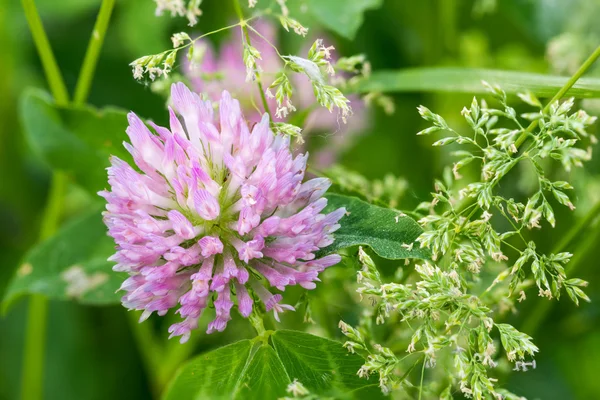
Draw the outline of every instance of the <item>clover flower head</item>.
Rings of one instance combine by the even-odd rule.
[[[250,130],[237,102],[223,91],[217,118],[209,101],[204,101],[180,82],[170,88],[174,110],[170,109],[170,129],[150,123],[156,134],[152,133],[139,117],[130,112],[127,132],[132,144],[124,143],[136,163],[137,169],[117,157],[112,157],[108,173],[111,190],[99,192],[108,202],[103,218],[117,245],[117,253],[109,259],[117,263],[113,270],[126,272],[130,275],[122,285],[124,307],[143,311],[141,321],[155,312],[162,316],[174,307],[184,320],[169,327],[170,336],[181,336],[181,342],[187,341],[192,330],[197,328],[201,313],[213,302],[217,317],[208,325],[208,333],[223,331],[231,317],[231,310],[235,305],[242,316],[249,317],[255,301],[259,301],[278,318],[278,313],[294,308],[281,302],[283,296],[272,289],[283,291],[291,284],[313,289],[321,271],[341,260],[335,253],[316,260],[314,252],[334,242],[332,234],[339,226],[338,222],[345,212],[342,207],[328,214],[321,213],[328,202],[322,196],[331,184],[326,178],[316,178],[302,183],[308,155],[291,155],[289,137],[272,133],[267,114]]]

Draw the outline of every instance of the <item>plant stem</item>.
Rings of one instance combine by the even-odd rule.
[[[600,45],[588,58],[567,82],[553,97],[546,105],[543,110],[543,112],[547,112],[553,103],[561,99],[578,80],[593,64],[600,56]],[[537,127],[539,120],[534,120],[522,133],[516,141],[515,145],[518,149],[526,140],[529,134]],[[508,170],[504,172],[504,176],[518,163],[514,163]],[[469,201],[464,207],[470,206],[473,202]]]
[[[24,11],[36,48],[41,59],[42,65],[51,91],[54,97],[55,101],[58,105],[67,105],[69,101],[69,97],[67,89],[57,64],[41,20],[37,11],[34,0],[21,0]]]
[[[578,237],[587,227],[593,223],[596,218],[600,216],[600,200],[590,210],[576,225],[572,227],[559,243],[555,246],[552,252],[556,254],[565,251],[574,239]],[[578,244],[574,252],[574,256],[568,264],[564,273],[568,276],[576,270],[584,256],[590,251],[593,246],[597,244],[597,240],[600,235],[600,223],[597,223],[594,229],[587,232],[586,238]],[[525,321],[521,330],[531,336],[533,336],[546,318],[554,303],[550,301],[541,301]]]
[[[425,357],[423,357],[423,364],[421,372],[420,382],[419,389],[419,394],[418,399],[421,400],[422,398],[423,386],[424,380],[425,362]]]
[[[46,327],[48,306],[48,300],[44,295],[36,294],[31,296],[29,303],[25,341],[24,359],[21,378],[21,399],[26,400],[37,400],[43,398],[43,375],[45,360]],[[59,172],[55,172],[53,176],[49,196],[40,231],[40,242],[55,234],[61,216],[62,204],[67,181],[66,176]]]
[[[559,243],[553,248],[553,253],[563,252],[567,247],[595,218],[600,212],[600,202],[595,205],[592,208],[584,218],[571,228]],[[553,103],[561,99],[578,80],[591,66],[600,56],[600,45],[588,58],[567,82],[544,107],[543,112],[547,112]],[[527,333],[533,336],[535,332],[543,321],[552,307],[552,303],[548,302],[543,302],[534,310],[524,324],[522,330]],[[565,271],[566,274],[571,274],[577,265],[579,260],[587,251],[592,244],[587,240],[578,247],[576,253],[577,255],[575,259],[571,261]],[[524,143],[528,136],[538,125],[538,120],[534,120],[522,133],[515,143],[518,148]]]
[[[29,303],[22,374],[22,383],[21,396],[23,400],[37,400],[43,398],[43,376],[45,360],[46,329],[47,325],[48,299],[42,295],[32,295]],[[48,83],[56,104],[60,106],[66,106],[69,102],[69,95],[52,50],[36,7],[34,0],[22,0],[22,4],[35,45],[41,60]],[[77,104],[85,102],[99,51],[115,0],[104,0],[99,15],[90,44],[94,49],[88,49],[82,74],[77,84],[78,91]],[[46,240],[54,234],[58,227],[62,212],[62,205],[68,181],[66,175],[59,171],[54,171],[52,178],[49,196],[42,223],[40,228],[39,241]]]
[[[25,400],[37,400],[43,398],[43,377],[45,358],[46,327],[48,308],[48,301],[45,296],[37,294],[31,296],[28,309],[21,380],[21,398]],[[34,0],[22,0],[23,9],[51,91],[57,105],[67,105],[69,101],[67,89],[55,59],[42,23],[36,8]],[[61,207],[67,180],[65,175],[59,172],[53,172],[49,196],[40,231],[39,240],[43,241],[53,235],[57,228],[61,215]]]
[[[549,110],[550,106],[555,102],[561,99],[581,77],[593,64],[600,56],[600,46],[596,48],[596,49],[580,67],[575,73],[547,104],[542,111],[545,113]],[[533,120],[531,123],[519,137],[514,145],[518,148],[524,143],[528,136],[538,124],[540,120]]]
[[[462,222],[458,229],[458,232],[462,231],[462,230],[468,221],[469,222],[472,216],[478,211],[478,207],[476,205]],[[467,208],[463,209],[466,210],[466,209]]]
[[[255,309],[257,308],[254,308],[248,319],[254,328],[257,332],[257,336],[262,336],[265,332],[263,317],[260,312]]]
[[[79,105],[84,104],[88,96],[92,80],[95,70],[98,58],[104,39],[114,5],[116,0],[103,0],[97,18],[86,52],[84,60],[77,83],[75,90],[74,101],[74,105]]]
[[[457,13],[458,9],[456,0],[446,0],[439,3],[439,12],[438,10],[440,31],[439,32],[440,39],[444,44],[444,51],[454,56],[457,42],[456,38],[457,36]]]
[[[157,381],[157,372],[160,368],[161,362],[165,355],[164,350],[152,331],[151,325],[146,323],[139,323],[139,319],[140,313],[130,311],[126,311],[127,315],[133,335],[147,373],[151,377],[152,391],[155,397],[158,398],[162,389],[162,384]]]
[[[40,234],[39,236],[40,240],[45,240],[51,237],[56,232],[62,213],[62,208],[61,208],[68,181],[66,175],[62,173],[55,173],[52,180],[48,200],[40,229]]]
[[[557,245],[553,248],[553,253],[558,253],[566,250],[569,245],[600,213],[600,202],[597,202],[581,221],[572,227]],[[552,104],[556,101],[560,100],[577,81],[591,66],[600,56],[600,45],[588,58],[568,81],[550,101],[544,108],[542,112],[547,112]],[[553,304],[548,301],[539,303],[537,308],[531,314],[524,324],[522,330],[532,336],[533,336],[550,311]],[[578,265],[579,261],[587,252],[595,241],[590,238],[595,238],[598,234],[592,233],[588,238],[577,247],[576,255],[568,265],[565,271],[567,275],[573,272]],[[534,120],[526,129],[517,140],[515,144],[518,147],[523,144],[527,137],[538,124],[538,120]],[[596,230],[600,228],[599,224]]]
[[[35,400],[43,398],[43,376],[45,357],[45,346],[46,326],[48,306],[48,299],[43,295],[39,294],[35,294],[30,296],[28,307],[28,312],[26,325],[27,327],[25,335],[25,351],[23,356],[23,360],[21,388],[21,398],[24,400]]]
[[[235,11],[237,15],[240,20],[240,26],[244,34],[245,40],[249,47],[251,43],[250,37],[247,26],[247,21],[244,17],[239,0],[233,0],[233,4]],[[265,113],[266,112],[271,118],[271,114],[262,83],[262,80],[257,70],[255,73],[257,85],[258,87]]]

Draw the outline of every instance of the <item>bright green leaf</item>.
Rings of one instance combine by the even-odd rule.
[[[396,210],[374,206],[355,197],[351,197],[334,194],[327,194],[328,205],[324,212],[329,212],[344,206],[349,213],[340,220],[341,228],[334,233],[335,243],[320,251],[320,255],[328,254],[349,247],[358,245],[369,246],[381,257],[389,259],[397,259],[414,258],[425,259],[430,257],[428,250],[419,248],[419,243],[415,243],[416,238],[422,233],[421,227],[411,218]]]
[[[243,340],[196,357],[181,369],[171,383],[164,396],[164,400],[211,399],[231,399],[238,390],[239,386],[247,375],[247,367],[251,360],[252,341]]]
[[[287,385],[291,382],[281,362],[272,347],[261,342],[256,344],[249,340],[243,340],[207,353],[196,358],[183,367],[171,383],[164,396],[164,400],[211,399],[255,399],[260,400],[275,399],[285,396]]]
[[[235,397],[243,399],[255,399],[259,400],[272,399],[276,399],[285,396],[287,385],[291,382],[278,356],[273,349],[273,348],[267,345],[260,345],[252,357],[246,368],[243,378],[238,381],[237,389],[235,392]]]
[[[357,90],[361,92],[453,92],[483,94],[487,92],[481,81],[499,85],[507,93],[514,94],[529,91],[536,96],[549,98],[555,95],[565,84],[570,78],[532,73],[471,68],[439,67],[432,68],[420,68],[386,71],[377,71],[361,83]],[[600,78],[581,78],[565,95],[579,98],[600,97]]]
[[[357,376],[357,372],[364,363],[364,359],[357,355],[349,353],[339,342],[296,331],[287,330],[275,331],[272,337],[273,345],[291,380],[297,379],[301,383],[312,393],[337,398],[352,398],[361,399],[366,398],[375,399],[383,397],[375,377],[368,379],[362,379]]]
[[[115,293],[123,279],[121,275],[112,271],[112,264],[106,259],[115,252],[113,240],[106,235],[106,229],[102,221],[100,209],[95,209],[84,216],[66,225],[52,237],[31,249],[18,269],[5,294],[4,305],[5,310],[21,295],[36,293],[44,294],[50,298],[62,300],[71,299],[90,304],[113,304],[119,302],[121,296]]]
[[[366,10],[379,8],[382,4],[384,0],[307,0],[307,6],[313,16],[323,25],[329,29],[348,39],[352,40],[363,22],[363,14]]]
[[[351,354],[338,342],[296,331],[282,330],[271,333],[270,337],[272,345],[262,341],[251,340],[243,340],[196,357],[180,370],[167,389],[163,400],[214,399],[255,399],[260,400],[277,399],[286,395],[287,386],[296,379],[314,395],[339,399],[383,398],[376,379],[361,379],[355,374],[364,363],[364,359],[356,354]]]
[[[107,186],[107,174],[105,169],[109,164],[109,158],[111,154],[130,161],[130,156],[121,144],[126,137],[125,130],[127,126],[126,112],[115,109],[95,110],[91,108],[61,108],[55,105],[48,95],[38,90],[28,90],[21,98],[20,111],[25,133],[32,146],[52,168],[61,170],[73,176],[76,182],[94,194]]]

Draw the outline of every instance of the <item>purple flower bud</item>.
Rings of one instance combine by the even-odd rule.
[[[202,257],[206,258],[216,254],[219,254],[223,252],[223,244],[219,238],[219,237],[208,236],[204,236],[198,243],[201,249]]]
[[[194,238],[197,234],[194,229],[193,225],[188,221],[184,215],[180,212],[176,210],[172,210],[167,213],[169,219],[172,223],[172,228],[175,233],[185,239],[190,239]]]
[[[251,314],[252,311],[253,301],[247,290],[245,286],[236,282],[235,284],[236,290],[236,295],[238,302],[238,310],[242,316],[247,317]]]
[[[194,206],[199,216],[203,219],[208,220],[212,220],[216,219],[219,215],[220,211],[220,207],[217,201],[207,190],[203,189],[197,189],[193,191],[193,196]]]

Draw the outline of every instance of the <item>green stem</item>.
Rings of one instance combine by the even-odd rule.
[[[43,398],[43,375],[45,360],[46,327],[48,307],[48,299],[41,294],[31,295],[29,305],[25,341],[24,358],[21,377],[22,381],[21,398],[25,400],[37,400]],[[40,230],[40,240],[42,241],[52,236],[58,227],[60,219],[64,194],[67,183],[66,175],[56,171],[53,176],[49,197]]]
[[[28,308],[27,325],[25,340],[25,350],[23,358],[23,362],[21,387],[21,398],[24,400],[35,400],[43,398],[43,376],[45,357],[45,346],[46,326],[48,307],[48,299],[43,295],[39,294],[35,294],[30,296]]]
[[[147,373],[151,377],[152,391],[156,398],[158,398],[162,389],[162,385],[157,379],[157,372],[160,368],[165,354],[164,350],[161,345],[157,340],[150,324],[146,323],[140,323],[139,320],[140,313],[130,311],[126,311],[133,335]]]
[[[259,336],[263,335],[266,331],[264,327],[263,317],[260,312],[256,310],[256,306],[250,315],[248,319],[254,328],[257,332],[257,336]]]
[[[564,251],[567,247],[595,218],[600,212],[600,202],[595,205],[592,208],[584,218],[571,228],[559,243],[553,248],[553,253],[558,253]],[[588,58],[575,73],[547,104],[542,111],[546,113],[554,102],[560,100],[577,81],[592,65],[600,56],[600,45]],[[553,304],[550,302],[543,302],[534,310],[524,323],[522,330],[533,336],[550,311]],[[589,239],[580,244],[575,252],[576,256],[568,265],[565,271],[567,275],[573,272],[581,258],[591,246]],[[517,140],[515,144],[518,147],[524,143],[528,136],[538,124],[538,120],[535,120],[529,125]]]
[[[42,295],[33,295],[30,300],[28,312],[22,378],[22,388],[21,395],[23,400],[37,400],[43,398],[43,383],[48,305],[48,299]],[[69,95],[35,5],[34,0],[22,0],[22,5],[52,94],[57,105],[66,106],[69,102]],[[55,171],[52,178],[50,192],[39,235],[40,241],[46,240],[54,234],[58,227],[62,212],[62,205],[68,181],[66,175],[59,171]],[[86,56],[86,64],[83,69],[77,88],[83,87],[77,101],[83,103],[87,95],[89,83],[93,74],[97,55],[88,49]],[[102,19],[102,24],[98,20],[94,32],[94,36],[99,33],[99,42],[92,39],[90,45],[94,44],[98,51],[102,41],[112,6],[112,4],[107,12],[105,3],[115,3],[114,0],[105,0],[98,19]]]
[[[457,13],[458,9],[456,0],[446,0],[439,3],[439,13],[440,39],[444,44],[446,51],[454,56],[457,42],[456,38],[457,28]]]
[[[596,49],[580,67],[575,73],[547,104],[543,110],[544,113],[548,112],[551,105],[555,102],[561,99],[593,64],[600,56],[600,46],[596,48]],[[514,145],[518,148],[524,143],[530,133],[536,128],[540,120],[534,120],[519,137]]]
[[[239,0],[233,0],[234,9],[240,21],[240,26],[244,34],[245,39],[248,46],[251,46],[251,42],[249,32],[247,26],[247,21],[244,17]],[[255,72],[256,80],[264,110],[270,117],[271,114],[262,83],[262,81],[259,72]]]
[[[600,56],[600,46],[598,46],[592,54],[586,60],[563,87],[557,93],[550,101],[546,106],[544,110],[548,111],[550,106],[556,101],[560,100],[595,62]]]
[[[456,233],[460,232],[463,229],[467,222],[469,222],[471,218],[478,210],[478,207],[474,207],[464,220],[463,220]],[[462,211],[466,210],[466,208],[463,210]]]
[[[84,104],[88,96],[92,80],[95,70],[98,58],[104,39],[114,5],[116,0],[103,0],[97,18],[87,49],[75,90],[74,101],[74,105],[79,105]]]
[[[62,205],[68,181],[66,175],[59,172],[55,172],[52,178],[52,183],[50,189],[49,196],[40,229],[40,234],[39,236],[40,240],[45,240],[51,237],[56,232],[62,213]]]
[[[562,98],[568,91],[591,66],[600,56],[600,45],[588,58],[568,81],[553,97],[546,105],[543,110],[544,113],[548,111],[551,105]],[[526,128],[515,142],[515,146],[518,148],[525,142],[527,138],[537,126],[540,120],[535,120]],[[504,176],[518,163],[514,163],[508,170],[504,172]],[[473,201],[469,201],[465,206],[466,207],[471,205]],[[495,186],[499,179],[492,185]]]
[[[422,399],[423,389],[424,378],[425,364],[425,357],[423,357],[423,363],[421,373],[419,389],[419,394],[418,399],[420,400]]]
[[[43,398],[43,376],[45,360],[46,327],[48,308],[48,299],[40,294],[31,296],[28,308],[28,312],[21,379],[21,398],[25,400],[37,400]],[[57,64],[35,5],[34,0],[22,0],[23,9],[51,91],[56,103],[60,105],[67,105],[69,101],[67,89]],[[49,196],[40,231],[39,239],[43,241],[54,234],[58,226],[61,215],[61,207],[67,180],[65,175],[59,172],[55,172],[52,178]]]
[[[69,97],[67,89],[57,64],[41,20],[37,11],[34,0],[21,0],[25,15],[36,47],[41,60],[44,71],[51,91],[57,104],[60,105],[67,105],[69,101]]]
[[[569,245],[600,213],[600,202],[597,202],[592,208],[576,225],[572,227],[557,245],[553,248],[553,253],[558,253],[564,251]],[[552,104],[556,101],[560,100],[577,81],[591,66],[600,56],[600,45],[588,58],[581,66],[578,70],[550,101],[542,111],[547,112]],[[532,314],[525,322],[522,330],[533,336],[552,308],[553,303],[546,301],[539,304]],[[567,266],[565,273],[568,275],[574,272],[578,265],[580,260],[587,252],[595,241],[596,233],[587,236],[589,237],[580,244],[575,252],[576,255]],[[538,120],[534,120],[527,128],[518,139],[515,144],[518,147],[523,144],[527,137],[538,124]],[[600,228],[600,223],[596,230]]]
[[[589,227],[600,214],[600,200],[590,210],[577,224],[573,226],[558,244],[553,249],[554,254],[565,251],[568,247],[585,229]],[[600,223],[598,223],[592,231],[588,231],[584,240],[579,243],[574,252],[574,256],[568,264],[564,272],[568,277],[576,271],[585,255],[597,244],[597,240],[600,235]],[[525,321],[521,330],[531,336],[533,336],[546,318],[555,303],[548,301],[540,301]]]

